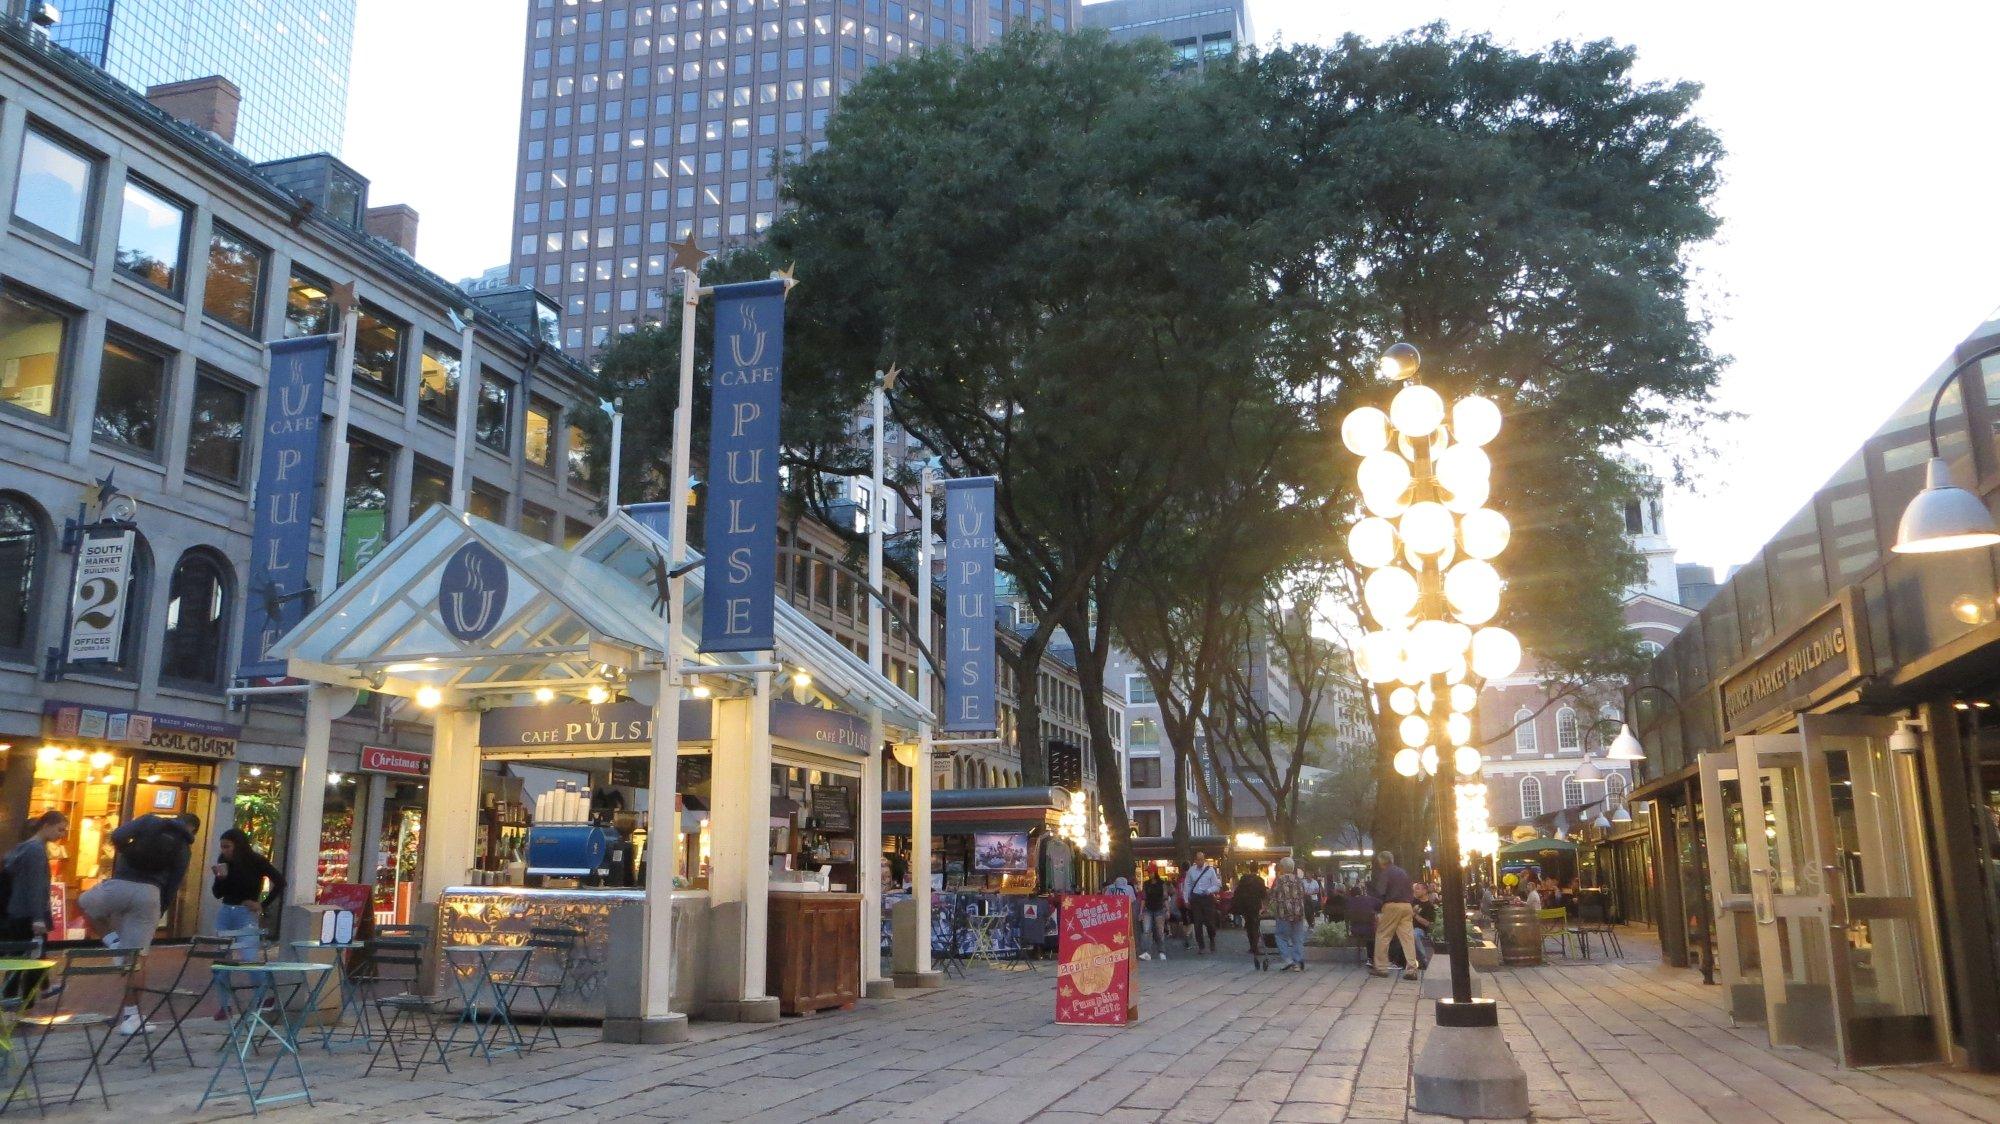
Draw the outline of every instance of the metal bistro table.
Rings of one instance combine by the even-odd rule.
[[[303,1098],[312,1105],[311,1093],[298,1049],[297,1032],[305,1016],[317,1007],[318,998],[333,970],[331,964],[285,961],[256,964],[215,964],[210,968],[224,994],[234,994],[237,982],[249,981],[249,1000],[233,1008],[227,1041],[197,1111],[216,1095],[216,1084],[233,1062],[254,1116],[261,1106]],[[279,1045],[260,1081],[253,1081],[246,1060],[266,1034]],[[300,1083],[299,1091],[273,1095],[266,1091],[287,1057]]]
[[[459,1016],[446,1042],[446,1052],[454,1047],[460,1028],[470,1026],[474,1035],[468,1053],[478,1053],[490,1063],[494,1051],[513,1052],[518,1056],[524,1052],[524,1043],[511,1017],[508,983],[495,975],[493,967],[496,958],[508,955],[517,958],[507,980],[519,974],[533,950],[529,946],[486,944],[446,946],[443,950],[461,1001]],[[482,1020],[480,1010],[483,995],[490,996],[490,1016]],[[498,1044],[503,1029],[509,1040],[504,1044]]]
[[[361,941],[337,942],[323,942],[315,940],[291,941],[291,947],[302,959],[314,952],[332,952],[332,963],[340,990],[341,1000],[339,1019],[344,1019],[351,1013],[355,1020],[345,1035],[336,1042],[337,1025],[332,1021],[320,1029],[321,1047],[329,1051],[352,1046],[373,1047],[373,1033],[370,1027],[367,1002],[359,982],[354,977],[348,954],[366,950],[367,944]]]
[[[38,992],[48,972],[57,966],[56,960],[25,958],[0,958],[0,1006],[0,1073],[9,1071],[14,1063],[14,1035],[17,1024]]]

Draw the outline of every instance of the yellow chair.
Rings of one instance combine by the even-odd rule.
[[[1567,910],[1559,906],[1541,909],[1537,916],[1541,923],[1544,952],[1548,951],[1550,940],[1556,941],[1556,952],[1567,958],[1570,954],[1568,948],[1569,929]]]

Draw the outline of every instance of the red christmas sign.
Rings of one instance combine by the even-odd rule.
[[[1123,895],[1068,895],[1061,899],[1059,929],[1059,963],[1057,977],[1056,1021],[1061,1024],[1126,1025],[1137,1019],[1136,981],[1133,975],[1133,928],[1131,899]]]

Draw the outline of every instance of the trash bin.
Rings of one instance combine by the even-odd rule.
[[[1513,903],[1498,907],[1496,926],[1502,964],[1509,967],[1524,966],[1538,966],[1544,964],[1541,922],[1536,911],[1525,904]]]

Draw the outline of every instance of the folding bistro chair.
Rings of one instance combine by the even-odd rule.
[[[1541,909],[1537,915],[1540,920],[1544,952],[1548,951],[1550,941],[1555,942],[1555,951],[1566,958],[1570,955],[1568,941],[1569,933],[1567,912],[1562,906]]]
[[[1589,941],[1593,936],[1597,938],[1605,956],[1623,958],[1622,947],[1615,929],[1608,921],[1608,904],[1600,897],[1582,899],[1578,904],[1576,924],[1568,930],[1576,936],[1586,958],[1589,954]]]
[[[189,1066],[195,1064],[182,1024],[212,996],[219,1005],[227,1005],[229,996],[219,989],[211,968],[217,962],[231,962],[235,951],[231,937],[199,936],[189,940],[184,958],[172,978],[164,983],[147,983],[140,974],[141,983],[136,992],[146,1020],[152,1021],[165,1012],[168,1024],[158,1043],[150,1046],[145,1055],[150,1066],[158,1050],[178,1038]],[[133,1041],[127,1037],[106,1061],[115,1061]]]
[[[584,934],[579,930],[567,927],[531,928],[527,945],[531,952],[511,980],[499,981],[511,1013],[515,1000],[524,993],[536,1001],[534,1032],[525,1046],[526,1051],[535,1049],[545,1030],[559,1049],[562,1044],[553,1021],[554,1010],[560,998],[570,989],[577,947]]]
[[[66,1103],[75,1104],[86,1084],[94,1077],[106,1110],[110,1107],[101,1066],[103,1050],[116,1035],[116,1023],[140,965],[141,955],[133,950],[73,950],[65,957],[60,986],[49,1009],[21,1015],[15,1025],[15,1059],[22,1063],[0,1112],[11,1106],[25,1082],[31,1084],[37,1109],[45,1112],[48,1103],[42,1087],[40,1068],[44,1064],[43,1053],[52,1039],[80,1032],[84,1042],[84,1068]],[[140,1031],[150,1051],[150,1031]]]
[[[404,1069],[404,1058],[398,1043],[417,1046],[411,1069],[412,1080],[434,1052],[436,1062],[450,1072],[445,1043],[437,1034],[439,1021],[450,1013],[450,999],[444,996],[419,994],[424,945],[408,938],[392,937],[376,939],[371,946],[373,967],[368,975],[356,980],[367,991],[376,1010],[380,1035],[364,1077],[372,1074],[386,1048],[398,1073]],[[392,986],[401,989],[385,996],[380,992]]]

